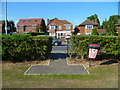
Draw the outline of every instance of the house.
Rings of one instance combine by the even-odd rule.
[[[97,29],[97,30],[99,34],[100,36],[101,34],[106,32],[106,29]]]
[[[36,27],[37,28],[38,27],[40,27],[40,31],[37,31],[39,32],[43,31],[43,32],[47,33],[47,31],[44,19],[40,18],[37,18],[33,19],[20,19],[18,23],[17,24],[17,29],[18,33],[24,33],[33,32],[37,32]]]
[[[120,19],[119,19],[117,24],[115,24],[117,29],[117,32],[120,32]]]
[[[1,34],[5,34],[5,20],[1,20],[0,23],[0,32]],[[13,24],[10,24],[7,20],[7,33],[10,34],[8,33],[13,32],[12,25]]]
[[[77,35],[81,35],[80,34],[84,35],[88,35],[92,33],[92,29],[94,28],[98,29],[98,26],[99,24],[87,19],[88,20],[86,20],[80,24],[81,25],[76,26],[74,30]]]
[[[57,18],[52,19],[54,20],[49,20],[48,18],[48,25],[47,25],[49,32],[49,36],[51,36],[55,38],[60,38],[58,39],[64,40],[66,36],[67,35],[71,35],[71,31],[73,31],[73,24],[66,20],[60,20]]]

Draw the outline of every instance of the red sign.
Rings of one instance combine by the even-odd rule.
[[[98,52],[98,49],[90,48],[89,49],[89,58],[91,58],[95,59]]]

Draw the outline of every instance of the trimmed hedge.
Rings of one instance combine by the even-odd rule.
[[[49,56],[51,52],[52,48],[52,43],[51,45],[52,39],[52,38],[48,36],[32,36],[25,34],[15,34],[11,35],[2,35],[2,54],[3,60],[8,60],[16,62],[17,61],[23,61],[35,59],[47,59]]]
[[[110,55],[114,58],[120,58],[119,55],[120,57],[120,46],[118,41],[120,40],[120,37],[114,36],[100,36],[84,35],[74,35],[73,37],[72,35],[70,42],[71,48],[69,49],[69,53],[67,53],[71,56],[75,56],[75,55],[80,57],[83,58],[87,57],[88,55],[89,50],[88,47],[89,44],[94,43],[99,44],[101,46],[101,50],[99,51],[106,53],[104,54],[108,54]]]

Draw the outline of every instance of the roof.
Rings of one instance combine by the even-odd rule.
[[[66,20],[60,20],[57,18],[52,19],[54,20],[50,20],[52,21],[48,24],[51,24],[56,25],[57,23],[66,24],[73,24]]]
[[[61,21],[65,24],[72,24],[66,20],[59,20]]]
[[[106,29],[97,29],[98,32],[106,32]]]
[[[120,25],[120,19],[119,19],[117,24],[114,25]]]
[[[99,24],[92,21],[88,19],[86,20],[82,23],[78,26],[83,25],[99,25]]]
[[[20,19],[18,23],[16,24],[19,25],[37,25],[41,23],[42,22],[42,18],[36,18],[34,19]]]
[[[3,24],[5,21],[6,20],[0,20],[0,24]]]

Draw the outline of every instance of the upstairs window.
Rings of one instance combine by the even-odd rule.
[[[66,29],[70,29],[70,26],[66,26]]]
[[[28,20],[28,22],[31,22],[31,20]]]
[[[34,21],[37,22],[37,20]]]
[[[61,30],[62,28],[62,26],[58,26],[58,29]]]
[[[93,25],[87,25],[86,24],[85,29],[93,29]]]
[[[55,30],[56,28],[56,26],[50,26],[50,30]]]
[[[25,20],[21,21],[24,22],[25,22]]]

